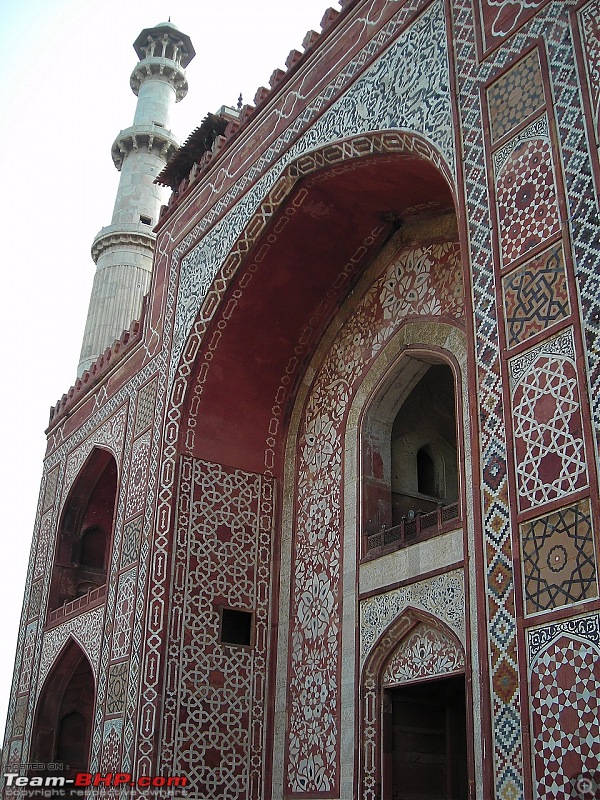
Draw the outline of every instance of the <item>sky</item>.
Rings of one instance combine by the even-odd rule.
[[[0,607],[2,611],[2,645],[0,653],[0,742],[3,738],[21,609],[44,456],[49,409],[74,383],[94,271],[89,249],[96,233],[110,223],[119,175],[112,163],[110,148],[118,132],[132,124],[136,99],[129,87],[129,77],[138,59],[131,45],[141,30],[169,19],[192,39],[197,55],[187,68],[189,95],[174,107],[171,130],[183,142],[206,114],[225,104],[235,106],[240,92],[251,103],[259,86],[266,85],[274,69],[284,67],[289,50],[300,49],[307,30],[320,30],[320,22],[329,4],[339,11],[336,0],[300,0],[294,3],[277,0],[145,0],[144,4],[115,0],[23,0],[0,2],[0,27],[3,45],[0,66],[0,173],[4,188],[0,193],[0,222],[3,239],[0,261],[4,290],[1,297],[0,330],[3,346],[0,400],[0,502],[1,506]]]

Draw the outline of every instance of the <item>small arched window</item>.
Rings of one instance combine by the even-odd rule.
[[[364,528],[371,548],[401,539],[405,545],[415,540],[415,533],[421,533],[421,521],[429,536],[440,530],[439,509],[455,505],[458,517],[458,485],[456,397],[453,371],[449,365],[440,361],[433,355],[403,356],[396,371],[373,401],[365,419],[363,441],[363,490]]]

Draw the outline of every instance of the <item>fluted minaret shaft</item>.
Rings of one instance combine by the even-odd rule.
[[[167,201],[169,190],[153,182],[179,144],[170,130],[170,116],[173,105],[187,95],[187,83],[184,69],[195,55],[190,39],[169,22],[141,32],[133,46],[140,60],[131,76],[131,87],[138,100],[132,126],[120,132],[112,146],[112,160],[121,174],[110,225],[101,229],[91,246],[96,268],[78,370],[79,375],[139,317],[143,298],[150,286],[155,237],[151,230],[157,222],[161,205]]]

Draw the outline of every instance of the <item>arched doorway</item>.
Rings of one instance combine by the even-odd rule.
[[[390,626],[373,649],[365,663],[361,685],[362,703],[361,736],[363,797],[386,800],[467,800],[469,790],[465,666],[464,650],[454,633],[442,623],[421,611],[406,609]]]

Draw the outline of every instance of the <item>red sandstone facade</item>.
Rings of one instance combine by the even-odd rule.
[[[75,770],[188,777],[188,797],[238,800],[401,797],[538,798],[592,797],[584,792],[598,780],[600,609],[597,580],[600,279],[598,233],[599,1],[352,0],[325,14],[322,33],[312,33],[250,106],[197,159],[188,144],[189,172],[166,171],[175,191],[159,225],[152,285],[140,323],[103,355],[52,411],[4,750],[4,765],[68,763]]]

